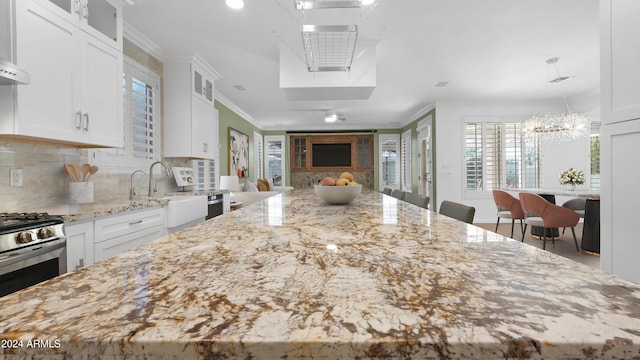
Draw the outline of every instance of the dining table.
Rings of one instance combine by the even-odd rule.
[[[107,259],[0,298],[0,359],[401,359],[619,359],[640,357],[640,285],[557,255],[369,189],[347,204],[329,205],[318,199],[312,189],[299,189],[275,195]]]

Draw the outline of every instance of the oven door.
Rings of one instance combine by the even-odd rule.
[[[55,277],[65,273],[67,269],[66,252],[66,239],[61,238],[52,241],[34,246],[34,248],[14,256],[0,258],[0,297],[17,291]]]

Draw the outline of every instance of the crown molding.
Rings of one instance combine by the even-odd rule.
[[[431,103],[426,106],[417,112],[408,119],[397,128],[397,129],[401,129],[407,126],[413,122],[417,120],[435,108],[434,104],[432,103]]]
[[[123,21],[123,36],[146,52],[160,61],[164,61],[164,59],[160,47],[136,29],[129,24]]]
[[[248,122],[263,132],[264,130],[262,127],[256,123],[254,119],[240,108],[234,103],[214,88],[214,99],[218,101],[225,106],[234,112]]]

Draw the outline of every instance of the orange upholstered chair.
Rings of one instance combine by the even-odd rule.
[[[523,226],[523,221],[525,217],[520,201],[509,193],[501,190],[493,190],[493,195],[495,203],[497,207],[497,220],[495,233],[497,232],[500,218],[512,219],[511,234],[511,238],[513,238],[515,220],[520,220],[520,224],[522,235],[522,242],[525,234]]]
[[[580,218],[578,214],[572,210],[567,208],[550,203],[539,195],[524,192],[519,194],[519,198],[525,215],[525,232],[527,225],[544,227],[543,249],[546,249],[546,242],[547,236],[552,228],[570,227],[572,232],[577,252],[579,249],[574,227],[578,224]]]

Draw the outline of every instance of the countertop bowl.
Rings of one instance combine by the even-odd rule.
[[[325,202],[329,204],[339,205],[346,204],[350,202],[359,196],[362,190],[362,184],[351,186],[328,186],[314,185],[314,190],[316,195]]]

